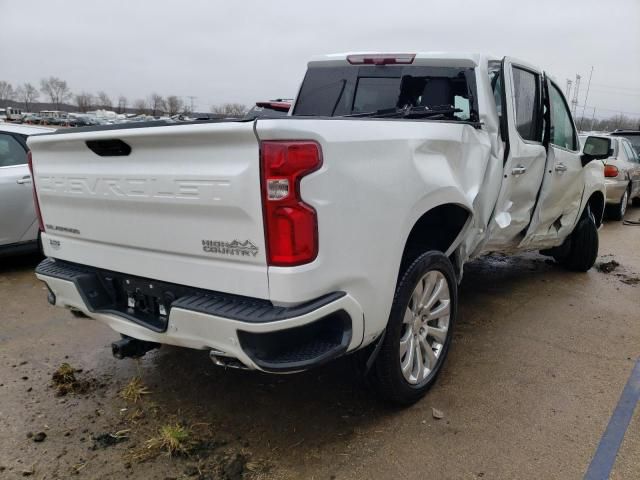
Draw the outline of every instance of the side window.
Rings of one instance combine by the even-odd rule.
[[[0,133],[0,167],[5,167],[9,166],[22,165],[27,163],[27,155],[24,149],[13,136],[4,133]]]
[[[540,115],[540,97],[538,75],[534,73],[513,66],[513,83],[516,112],[516,128],[520,135],[524,140],[535,141],[541,141],[541,132],[539,119]]]
[[[549,97],[551,109],[550,134],[550,142],[554,145],[574,151],[578,150],[577,141],[577,134],[574,128],[569,110],[562,94],[554,84],[549,82]]]
[[[623,144],[627,159],[631,162],[638,162],[638,158],[635,151],[627,141],[623,141],[622,144]]]

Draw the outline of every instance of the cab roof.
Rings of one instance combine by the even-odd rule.
[[[398,64],[408,64],[420,66],[463,67],[474,67],[479,65],[483,62],[502,59],[489,55],[477,53],[451,52],[382,52],[362,51],[360,52],[351,52],[330,54],[313,57],[307,66],[321,67],[319,66],[343,66],[353,64],[353,58],[362,57],[374,58],[374,57],[387,59],[412,57],[412,62],[399,61]]]

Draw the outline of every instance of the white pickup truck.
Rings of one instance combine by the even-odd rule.
[[[457,308],[457,289],[465,262],[486,252],[544,251],[570,270],[587,271],[595,262],[605,194],[602,159],[608,151],[581,155],[575,126],[560,87],[539,68],[511,58],[498,59],[476,54],[339,54],[312,59],[289,116],[236,121],[210,121],[179,124],[156,123],[82,128],[29,138],[33,176],[41,214],[43,247],[48,258],[37,267],[37,277],[48,285],[50,302],[106,323],[123,337],[112,346],[117,357],[137,356],[162,343],[207,350],[216,364],[276,373],[302,371],[356,350],[375,389],[387,400],[401,405],[417,401],[435,381],[450,346]]]

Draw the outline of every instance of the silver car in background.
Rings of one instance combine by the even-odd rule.
[[[27,155],[28,149],[26,143],[27,137],[32,135],[51,132],[56,129],[44,127],[0,123],[0,256],[14,254],[25,253],[38,250],[38,222],[33,200],[32,181],[27,161]]]
[[[609,218],[615,220],[622,220],[626,212],[627,207],[630,200],[634,206],[640,206],[640,157],[630,142],[626,138],[602,134],[600,135],[581,135],[580,139],[583,153],[590,154],[595,152],[608,151],[610,156],[604,160],[605,165],[606,203],[605,215]]]

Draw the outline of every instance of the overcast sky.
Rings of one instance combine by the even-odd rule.
[[[121,0],[0,0],[0,78],[17,84],[27,81],[37,84],[42,77],[53,75],[67,80],[73,92],[104,90],[114,98],[123,93],[130,101],[155,91],[163,95],[195,96],[196,108],[207,112],[212,103],[231,102],[250,104],[260,100],[294,96],[311,55],[362,50],[409,52],[420,51],[474,51],[519,57],[550,71],[565,89],[566,79],[582,73],[580,104],[584,101],[589,71],[595,67],[587,104],[597,107],[599,116],[625,112],[640,116],[640,0],[525,0],[367,1],[324,0],[320,2],[268,0],[217,1]]]

